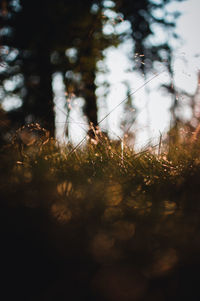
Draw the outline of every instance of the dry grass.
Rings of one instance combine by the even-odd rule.
[[[18,231],[23,238],[28,227],[28,239],[35,242],[35,235],[45,241],[43,248],[51,260],[62,261],[65,267],[69,257],[73,264],[69,273],[78,273],[74,263],[78,261],[85,267],[84,262],[93,267],[87,279],[87,293],[92,296],[93,300],[99,300],[96,295],[101,294],[103,300],[125,301],[132,300],[160,300],[160,290],[153,293],[148,288],[154,279],[168,275],[174,271],[182,264],[191,261],[192,256],[200,251],[200,243],[198,231],[200,225],[198,216],[200,208],[199,204],[200,194],[199,182],[200,174],[200,145],[198,141],[172,145],[169,150],[167,145],[160,145],[158,150],[147,149],[138,153],[124,145],[123,152],[120,143],[112,142],[105,136],[98,133],[96,140],[88,143],[81,147],[74,148],[70,145],[60,147],[57,142],[50,139],[39,146],[34,143],[23,148],[23,152],[17,147],[17,142],[6,149],[2,149],[0,155],[1,163],[0,168],[1,172],[0,187],[2,199],[1,204],[2,212],[6,213],[2,221],[2,227],[12,235]],[[163,292],[161,288],[161,294],[165,296],[165,290],[173,290],[167,281]],[[113,285],[118,287],[118,293],[111,295],[114,289]],[[100,266],[97,273],[92,271]],[[27,211],[30,219],[26,219]],[[73,299],[78,301],[80,296]],[[12,218],[11,224],[7,221]],[[61,289],[56,287],[55,292]],[[68,282],[71,277],[67,275]],[[124,295],[124,290],[129,292]],[[132,279],[130,284],[128,279]]]

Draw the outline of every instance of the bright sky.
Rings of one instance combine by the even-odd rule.
[[[197,86],[197,73],[200,68],[200,41],[199,28],[200,24],[199,20],[200,4],[200,0],[186,0],[184,3],[170,4],[169,9],[181,11],[182,16],[178,18],[176,31],[180,36],[182,40],[175,45],[173,70],[174,68],[175,83],[177,87],[190,93],[194,93]],[[157,70],[160,75],[135,93],[133,97],[134,104],[139,110],[137,122],[138,137],[136,142],[139,147],[148,143],[150,136],[152,140],[169,129],[170,119],[169,109],[171,104],[171,98],[159,87],[162,83],[167,82],[168,78],[167,73],[161,73],[163,70],[161,63]],[[119,49],[111,49],[107,51],[107,55],[104,63],[109,70],[105,77],[100,73],[97,77],[97,82],[100,83],[106,79],[110,82],[110,92],[106,100],[102,97],[103,89],[100,88],[96,91],[99,98],[99,121],[119,103],[126,97],[126,89],[122,82],[128,81],[133,92],[144,84],[144,78],[133,72],[124,72],[131,68],[131,64],[127,57],[128,52],[131,48],[131,44],[128,40],[125,45],[120,46]],[[71,122],[70,133],[73,141],[77,143],[85,133],[86,129],[85,125],[80,123],[87,123],[81,117],[81,108],[75,104],[72,108],[69,121]],[[123,107],[121,106],[114,111],[101,125],[103,127],[108,127],[112,138],[116,135],[122,135],[119,125],[120,119],[123,119]],[[55,86],[57,90],[57,104],[61,107],[66,100],[58,95],[59,86],[58,88],[59,76],[55,77]],[[67,118],[57,109],[57,121],[60,127]],[[183,114],[186,118],[190,118],[190,110],[185,109],[183,104]],[[162,38],[162,33],[158,33],[157,38]],[[76,99],[76,103],[82,103],[81,99]],[[179,101],[184,104],[184,99],[180,97]],[[60,138],[63,135],[58,130]],[[153,73],[148,79],[153,78]]]

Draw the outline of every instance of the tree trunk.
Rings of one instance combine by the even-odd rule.
[[[49,131],[51,137],[55,137],[55,122],[53,98],[52,81],[52,72],[50,58],[50,54],[49,50],[44,47],[40,47],[34,55],[32,59],[28,60],[24,66],[23,75],[24,73],[24,81],[26,92],[23,101],[24,123],[37,122],[43,127]]]
[[[96,88],[95,81],[95,73],[92,72],[92,74],[88,74],[85,78],[85,85],[84,94],[85,102],[86,102],[84,111],[87,117],[89,122],[93,124],[94,127],[96,127],[98,123],[97,110],[97,100],[95,92]]]
[[[50,53],[47,51],[40,51],[40,53],[38,53],[39,57],[39,63],[38,67],[40,80],[39,87],[38,96],[38,100],[36,100],[38,107],[36,111],[36,118],[38,117],[39,121],[43,127],[50,131],[50,136],[54,137],[55,135],[55,122],[54,105],[53,100],[52,79],[52,72],[50,58]]]

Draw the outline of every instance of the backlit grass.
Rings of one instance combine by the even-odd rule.
[[[1,162],[0,168],[1,172],[0,186],[1,196],[1,230],[4,235],[17,239],[21,249],[26,249],[27,241],[32,245],[30,253],[32,257],[40,249],[36,264],[40,265],[42,261],[41,252],[51,263],[46,266],[53,265],[54,294],[63,288],[63,277],[67,278],[67,282],[74,284],[74,277],[79,277],[78,284],[81,288],[79,292],[69,291],[70,296],[74,294],[74,300],[79,300],[83,294],[94,300],[153,300],[161,300],[158,292],[151,289],[155,279],[175,273],[180,266],[190,264],[194,255],[200,251],[199,227],[200,173],[200,145],[198,141],[183,143],[178,142],[170,147],[164,144],[158,148],[149,148],[137,153],[125,145],[122,152],[121,144],[102,136],[98,141],[90,141],[76,149],[70,145],[60,146],[56,141],[49,139],[45,143],[18,146],[17,142],[2,149],[0,154]],[[178,299],[185,290],[183,282],[175,289],[166,281],[160,293],[164,296],[170,289]],[[42,290],[37,287],[35,294],[40,297],[52,294],[49,280]],[[57,283],[56,272],[62,284]],[[113,285],[118,288],[116,297]],[[84,281],[80,273],[86,273]],[[68,294],[63,292],[61,300]],[[22,262],[24,255],[20,255]],[[195,257],[195,262],[200,258]],[[44,275],[48,278],[45,270]],[[127,295],[122,292],[128,291]],[[132,279],[130,284],[128,279]]]

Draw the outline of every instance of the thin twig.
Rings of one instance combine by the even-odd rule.
[[[149,83],[155,79],[155,78],[159,76],[166,71],[164,70],[159,73],[158,73],[152,77],[147,81],[144,83],[131,93],[125,98],[117,105],[107,114],[96,124],[99,125],[107,118],[107,117],[123,103],[129,98],[127,97],[129,97],[135,94],[139,91]],[[87,136],[87,134],[72,150],[69,154],[70,155],[84,142]]]
[[[162,133],[160,132],[159,142],[158,153],[158,157],[160,157],[161,152],[162,138]]]

